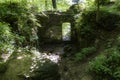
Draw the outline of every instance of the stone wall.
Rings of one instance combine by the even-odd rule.
[[[49,11],[45,12],[42,12],[37,15],[36,15],[42,27],[39,28],[38,31],[39,40],[46,43],[53,43],[51,42],[56,43],[62,42],[62,23],[67,22],[71,23],[71,37],[72,39],[71,40],[75,39],[74,36],[75,38],[74,31],[74,23],[75,23],[73,15],[70,14],[66,12],[60,12]]]

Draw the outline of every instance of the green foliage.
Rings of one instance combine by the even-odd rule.
[[[14,37],[8,24],[0,22],[0,54],[4,53],[8,53],[8,49],[12,48],[14,46],[12,46],[14,42]]]
[[[77,14],[81,12],[83,10],[80,10],[80,5],[78,4],[74,4],[76,5],[72,5],[67,12],[71,13],[72,14]]]
[[[99,0],[99,5],[106,5],[110,3],[110,0]],[[97,0],[94,1],[97,2]]]
[[[84,47],[87,47],[89,43],[89,47],[91,43],[94,44],[92,43],[96,36],[95,37],[96,33],[95,34],[96,30],[95,32],[96,22],[95,24],[96,20],[95,15],[96,17],[95,11],[86,11],[82,13],[82,15],[79,15],[81,16],[77,19],[77,23],[75,29],[76,27],[76,29],[77,34],[78,42],[82,43],[80,44],[81,48],[84,44]]]
[[[90,55],[92,55],[92,52],[93,54],[96,50],[96,48],[94,47],[86,47],[88,48],[84,48],[81,50],[82,51],[76,54],[75,55],[75,61],[80,61],[86,58]]]
[[[0,3],[0,21],[5,21],[3,22],[9,23],[12,30],[12,32],[16,34],[15,36],[19,36],[14,40],[16,40],[16,44],[19,46],[21,46],[21,44],[24,44],[24,46],[28,44],[33,41],[35,40],[32,40],[31,42],[31,36],[35,35],[37,33],[36,29],[39,25],[40,27],[40,25],[37,20],[34,14],[34,13],[38,13],[36,12],[36,8],[35,7],[31,5],[32,6],[28,6],[28,3],[27,5],[26,1],[17,2],[11,1],[12,2],[8,1],[6,2]],[[28,43],[25,42],[27,41]]]
[[[92,8],[96,5],[94,5],[94,0],[86,0],[86,9]]]
[[[98,31],[110,31],[114,30],[120,26],[119,23],[120,25],[119,21],[120,23],[120,15],[118,13],[114,13],[113,10],[113,8],[111,8],[112,10],[103,9],[103,7],[99,12],[100,16],[99,17],[99,21],[97,24],[96,19],[96,10],[94,9],[88,10],[83,12],[82,15],[80,15],[79,19],[77,21],[76,28],[75,26],[76,30],[78,39],[78,43],[79,42],[81,47],[93,46],[92,45],[94,44],[96,37],[97,37],[101,34],[98,33]]]
[[[111,51],[113,52],[110,52],[105,55],[100,56],[95,58],[95,61],[90,62],[90,66],[89,70],[96,76],[96,80],[105,80],[103,79],[108,80],[119,80],[120,78],[120,70],[119,72],[120,68],[120,56],[119,52],[115,51]]]
[[[98,28],[102,28],[106,30],[112,30],[118,26],[116,25],[119,21],[120,20],[120,16],[118,14],[111,12],[108,11],[104,9],[100,11],[100,17],[98,25],[96,22],[96,11],[94,10],[89,11],[85,11],[82,15],[82,17],[78,19],[78,23],[77,26],[80,26],[79,29],[83,30],[85,28],[86,29],[85,25],[86,26],[88,26],[87,31],[89,27],[95,29],[97,27]],[[82,27],[83,29],[81,29]]]
[[[104,13],[99,13],[104,16],[100,16],[99,22],[100,20],[99,25],[105,29],[106,30],[113,30],[117,27],[118,27],[117,23],[118,24],[120,19],[120,15],[119,15],[112,13],[106,12],[102,12]]]
[[[115,6],[117,10],[120,10],[120,2],[118,1]]]
[[[61,11],[67,11],[65,10],[69,9],[70,6],[66,0],[58,0],[57,2],[58,10]]]
[[[0,41],[7,42],[7,41],[11,41],[12,37],[12,35],[10,27],[7,25],[9,24],[3,23],[0,22]]]
[[[38,68],[34,70],[33,75],[31,78],[33,79],[31,80],[60,80],[60,75],[58,71],[58,65],[57,64],[52,62],[48,60],[47,60],[43,63],[38,62],[37,64]]]

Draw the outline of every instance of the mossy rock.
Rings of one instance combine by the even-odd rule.
[[[58,65],[57,64],[50,61],[46,61],[44,64],[43,62],[41,66],[41,63],[38,63],[38,69],[34,70],[34,71],[31,78],[33,80],[60,80],[60,75],[58,71],[59,69],[58,70]]]
[[[7,69],[7,62],[0,62],[0,73],[4,73]]]

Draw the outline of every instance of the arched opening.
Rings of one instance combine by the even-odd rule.
[[[62,24],[62,40],[65,41],[71,41],[71,23],[67,22],[66,22]]]

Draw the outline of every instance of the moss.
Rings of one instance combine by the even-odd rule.
[[[40,62],[37,64],[38,68],[34,70],[34,71],[31,75],[31,79],[34,80],[60,80],[60,75],[58,71],[59,71],[58,66],[57,64],[52,62],[48,60],[47,59],[45,63],[40,63]]]
[[[7,62],[0,62],[0,73],[2,74],[6,72],[8,64]]]
[[[27,55],[26,56],[28,57],[24,57],[21,59],[20,60],[15,58],[16,59],[11,59],[8,64],[7,67],[7,68],[6,72],[2,75],[0,77],[1,80],[24,80],[25,77],[24,75],[25,75],[29,74],[29,70],[32,62],[31,58]],[[24,77],[21,77],[22,74],[24,76]],[[1,68],[0,67],[0,69],[1,69]]]

